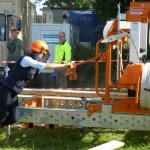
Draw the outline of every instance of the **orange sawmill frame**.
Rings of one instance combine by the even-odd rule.
[[[128,64],[123,74],[121,72],[122,51],[122,44],[124,40],[124,38],[123,38],[119,40],[120,48],[120,54],[121,56],[119,58],[118,81],[116,84],[116,92],[117,94],[121,93],[121,89],[131,90],[135,91],[135,95],[133,97],[129,96],[128,97],[124,99],[110,98],[111,88],[111,63],[112,47],[116,42],[117,41],[108,43],[107,46],[106,52],[103,53],[98,51],[101,43],[103,39],[99,40],[96,45],[96,57],[93,58],[85,61],[76,63],[76,64],[72,69],[70,68],[66,68],[66,74],[71,73],[70,75],[70,79],[72,80],[76,80],[77,79],[76,74],[76,70],[78,66],[91,62],[95,62],[95,87],[97,95],[103,99],[105,105],[111,105],[112,107],[112,112],[115,113],[119,113],[140,114],[150,114],[150,110],[148,109],[141,108],[140,105],[139,101],[141,84],[141,80],[143,68],[143,64]],[[132,22],[137,22],[148,23],[148,19],[150,18],[150,3],[146,2],[131,2],[130,5],[130,9],[127,13],[127,21]],[[105,93],[102,94],[99,90],[98,86],[99,72],[99,62],[104,62],[106,63],[106,67],[105,86]],[[100,111],[102,111],[102,105],[98,104],[89,104],[87,107],[88,112],[88,116],[95,112]],[[117,30],[117,19],[114,20],[116,21],[112,24],[110,32],[108,36],[109,36],[113,35],[115,30]],[[138,15],[133,15],[131,12],[132,8],[142,8],[141,12],[143,13]],[[144,5],[145,7],[142,6]]]

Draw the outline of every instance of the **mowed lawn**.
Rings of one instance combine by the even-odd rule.
[[[121,150],[150,150],[150,132],[148,131],[134,131],[117,129],[113,129],[91,128],[76,128],[65,126],[67,127],[62,127],[55,129],[48,129],[44,127],[28,128],[24,127],[12,126],[11,129],[11,135],[9,139],[6,138],[6,129],[4,128],[0,128],[0,150],[54,150],[87,150],[94,147],[105,143],[111,141],[116,140],[125,143],[124,147],[118,149]]]

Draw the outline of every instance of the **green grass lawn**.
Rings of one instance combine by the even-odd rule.
[[[29,128],[20,128],[16,126],[12,126],[14,127],[11,127],[11,133],[10,140],[6,139],[6,129],[4,128],[0,128],[0,150],[54,150],[87,150],[94,147],[113,140],[117,140],[125,143],[124,147],[123,147],[118,150],[150,150],[150,132],[144,131],[134,131],[115,129],[90,128],[79,128],[63,127],[55,129],[46,129],[45,127]]]

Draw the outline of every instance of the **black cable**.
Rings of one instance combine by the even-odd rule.
[[[140,59],[137,48],[133,39],[132,36],[128,36],[130,35],[126,36],[129,38],[133,45],[136,51],[138,59],[140,60]]]

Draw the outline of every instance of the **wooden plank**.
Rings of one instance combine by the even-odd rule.
[[[21,94],[27,94],[31,95],[29,94],[36,95],[51,96],[61,96],[76,97],[84,97],[95,98],[99,98],[99,97],[96,93],[95,91],[81,91],[67,90],[63,90],[47,89],[27,89],[25,88],[22,92]]]
[[[82,101],[81,97],[70,97],[56,96],[43,96],[44,99],[55,100],[69,100],[72,101],[70,100],[75,101]],[[20,99],[26,99],[27,100],[35,96],[36,95],[25,95],[19,94],[18,97]],[[86,98],[87,101],[93,101],[95,102],[104,101],[100,98]],[[39,97],[40,99],[41,95],[39,95],[35,97]]]
[[[100,98],[96,93],[95,91],[84,91],[68,90],[63,90],[47,89],[33,89],[25,88],[22,92],[21,94],[26,95],[36,95],[51,96],[62,96],[75,97],[79,97],[94,98]],[[110,93],[110,98],[113,99],[123,99],[128,98],[128,97],[127,93]],[[106,94],[103,92],[101,92],[101,94]]]
[[[90,149],[88,150],[114,150],[123,146],[124,146],[124,143],[119,141],[113,140],[115,141],[111,141],[106,143]]]

